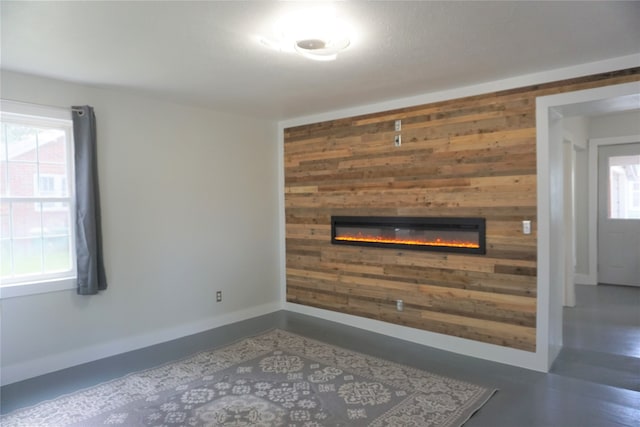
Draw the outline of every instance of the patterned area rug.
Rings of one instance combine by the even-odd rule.
[[[203,352],[182,360],[130,375],[29,408],[19,410],[2,418],[1,426],[115,426],[269,426],[306,427],[323,426],[460,426],[492,396],[495,390],[437,375],[330,345],[281,330],[273,330],[218,349]]]

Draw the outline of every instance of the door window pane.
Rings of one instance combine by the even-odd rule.
[[[640,219],[640,156],[614,156],[609,158],[609,219]]]

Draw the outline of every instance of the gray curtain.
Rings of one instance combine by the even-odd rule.
[[[81,295],[91,295],[107,288],[106,274],[103,259],[100,204],[97,163],[96,124],[93,108],[89,106],[73,106],[72,111],[74,141],[76,204],[76,243],[77,265],[77,293]]]

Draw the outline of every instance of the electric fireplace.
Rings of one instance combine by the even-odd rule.
[[[356,216],[331,216],[331,244],[338,244],[402,249],[435,251],[459,253],[486,254],[486,226],[484,218],[440,217],[378,217]]]

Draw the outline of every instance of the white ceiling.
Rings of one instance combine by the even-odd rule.
[[[104,87],[131,89],[172,101],[235,113],[279,120],[367,104],[629,55],[640,55],[640,2],[526,2],[522,1],[500,2],[339,2],[334,5],[340,16],[351,21],[359,34],[350,47],[333,62],[318,62],[266,49],[257,42],[255,36],[267,32],[273,20],[288,10],[311,6],[309,2],[236,1],[232,2],[196,1],[27,2],[1,0],[2,69],[10,70]]]

